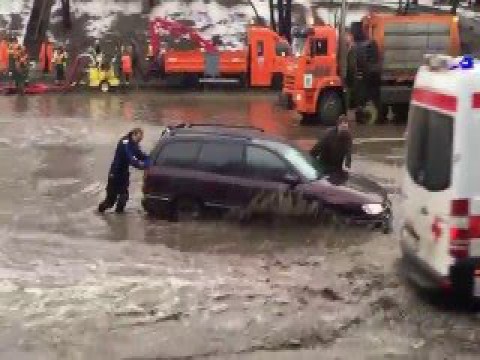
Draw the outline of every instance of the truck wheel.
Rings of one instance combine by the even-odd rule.
[[[300,124],[303,125],[312,125],[316,120],[316,114],[310,114],[302,113],[301,115]]]
[[[335,126],[339,117],[343,111],[343,107],[342,100],[338,93],[334,91],[328,91],[321,95],[317,111],[317,116],[322,124],[328,126]]]
[[[274,75],[273,73],[272,79],[271,88],[278,91],[282,90],[283,86],[283,75],[281,74],[275,73]]]
[[[108,93],[110,89],[110,85],[109,85],[108,81],[102,81],[100,84],[100,90],[104,93]]]
[[[192,197],[188,196],[182,196],[177,199],[173,204],[173,210],[172,212],[174,220],[179,221],[187,221],[196,220],[200,218],[202,214],[202,203],[198,200]]]

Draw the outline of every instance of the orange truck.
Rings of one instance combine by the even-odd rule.
[[[392,14],[372,13],[365,16],[362,21],[351,25],[350,34],[353,40],[346,52],[345,69],[342,77],[337,54],[337,40],[336,30],[328,26],[316,26],[296,33],[292,45],[295,57],[287,64],[282,96],[290,106],[296,109],[301,115],[303,120],[312,120],[328,125],[334,125],[339,115],[345,112],[347,108],[357,110],[357,120],[368,123],[374,123],[386,120],[390,107],[396,119],[402,121],[406,119],[414,77],[419,66],[423,63],[425,54],[441,53],[457,56],[460,52],[458,17],[447,14]]]
[[[286,40],[268,27],[253,25],[248,27],[247,36],[247,45],[244,49],[236,50],[219,50],[209,41],[203,39],[193,30],[172,21],[157,18],[151,22],[151,41],[154,53],[160,53],[161,73],[167,78],[172,77],[179,78],[181,84],[194,86],[199,83],[242,83],[246,86],[281,89],[287,58],[290,54],[290,47]],[[196,48],[187,50],[168,48],[162,48],[158,38],[160,34],[159,29],[166,29],[170,35],[190,35],[190,39],[197,44]]]

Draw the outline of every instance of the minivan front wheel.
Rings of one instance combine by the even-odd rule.
[[[182,196],[174,201],[173,206],[172,212],[174,220],[179,221],[187,221],[196,220],[200,218],[202,214],[202,205],[200,201],[192,197],[188,196]]]

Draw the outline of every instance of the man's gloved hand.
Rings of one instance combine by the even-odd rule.
[[[148,158],[144,160],[143,163],[143,167],[144,169],[148,169],[151,165],[151,163],[150,158],[149,160]]]

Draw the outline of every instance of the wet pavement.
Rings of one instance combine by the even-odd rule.
[[[301,127],[294,114],[275,107],[275,96],[259,92],[253,94],[233,93],[162,94],[144,92],[128,94],[77,94],[0,98],[0,350],[0,359],[349,359],[411,358],[426,359],[478,358],[480,333],[477,314],[450,310],[431,304],[414,292],[400,276],[400,252],[396,237],[365,230],[282,221],[272,224],[257,223],[248,225],[222,220],[180,224],[148,219],[140,207],[142,173],[133,173],[130,201],[126,215],[108,214],[101,216],[95,213],[96,206],[103,196],[107,172],[117,139],[135,126],[143,126],[147,134],[143,146],[148,151],[165,125],[184,121],[252,125],[289,138],[306,147],[321,133],[322,127]],[[356,127],[354,170],[373,177],[388,187],[395,201],[399,183],[404,127],[384,125],[376,127]]]

